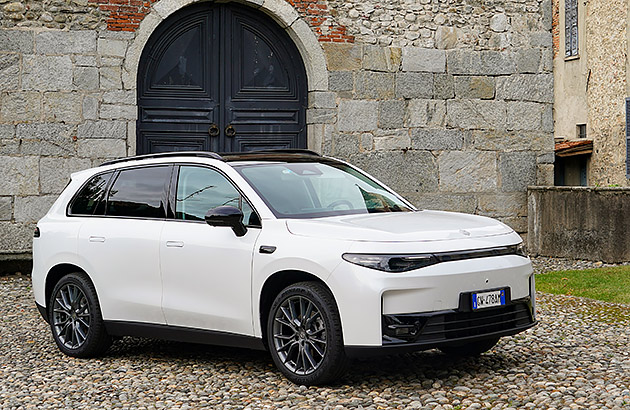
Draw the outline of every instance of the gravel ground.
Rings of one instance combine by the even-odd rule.
[[[321,388],[292,385],[276,371],[267,353],[246,350],[129,338],[122,339],[101,359],[82,360],[66,357],[56,348],[48,329],[34,306],[28,277],[20,275],[0,277],[0,391],[0,409],[57,408],[234,409],[362,409],[630,409],[630,306],[603,303],[585,299],[538,294],[537,301],[539,326],[519,335],[503,338],[493,350],[475,359],[455,359],[434,351],[353,362],[349,373],[337,385]],[[535,259],[537,272],[578,266],[575,261]]]
[[[627,265],[630,263],[616,264],[610,264],[599,261],[575,260],[562,258],[540,257],[531,257],[534,270],[537,274],[550,271],[563,270],[575,270],[590,269],[604,267],[609,267],[623,265]]]

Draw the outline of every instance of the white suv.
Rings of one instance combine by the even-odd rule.
[[[438,348],[448,354],[473,355],[489,350],[501,336],[516,334],[534,325],[534,275],[518,234],[500,222],[480,216],[417,209],[381,183],[345,162],[301,149],[219,155],[207,152],[154,154],[111,161],[99,167],[72,174],[72,180],[36,228],[33,249],[33,288],[38,309],[50,325],[55,340],[62,352],[79,358],[103,354],[116,336],[130,335],[269,350],[277,366],[292,382],[308,385],[331,382],[342,374],[350,357],[376,353],[393,353]]]

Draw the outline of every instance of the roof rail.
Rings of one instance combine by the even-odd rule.
[[[287,148],[282,149],[268,149],[256,150],[241,152],[227,152],[219,154],[222,156],[245,156],[249,155],[270,154],[297,154],[315,156],[321,156],[321,154],[311,150],[305,149]]]
[[[295,154],[321,157],[321,155],[315,151],[304,149],[296,149],[291,148],[287,149],[274,149],[256,150],[244,152],[232,152],[220,154],[208,151],[181,151],[156,153],[132,156],[107,161],[101,164],[101,166],[109,165],[137,160],[183,156],[187,156],[209,158],[220,160],[224,160],[223,156],[230,157],[239,157],[252,155],[253,156],[263,154]]]
[[[107,161],[101,164],[101,166],[110,165],[130,161],[147,159],[160,158],[164,158],[182,156],[189,156],[209,158],[220,160],[224,159],[218,154],[213,152],[205,151],[181,151],[179,152],[168,152],[147,154],[127,157]]]

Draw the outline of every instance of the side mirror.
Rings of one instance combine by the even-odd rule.
[[[235,234],[239,237],[243,236],[247,231],[247,229],[243,223],[243,214],[241,210],[232,206],[220,206],[209,210],[205,216],[205,220],[208,225],[215,226],[226,226],[231,227]]]

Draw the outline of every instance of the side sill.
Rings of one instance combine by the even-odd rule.
[[[351,358],[374,357],[388,355],[394,355],[432,349],[447,345],[454,345],[481,340],[493,337],[500,337],[514,335],[535,326],[538,322],[534,321],[526,325],[512,329],[475,336],[454,339],[450,339],[446,342],[436,342],[404,344],[373,346],[352,346],[346,345],[345,348],[346,355]]]
[[[107,332],[112,336],[129,336],[150,338],[192,343],[196,343],[253,349],[254,350],[266,350],[261,338],[225,332],[166,325],[134,322],[118,321],[104,321]]]
[[[37,303],[36,304],[37,308],[43,319],[48,323],[48,317],[46,308]]]

